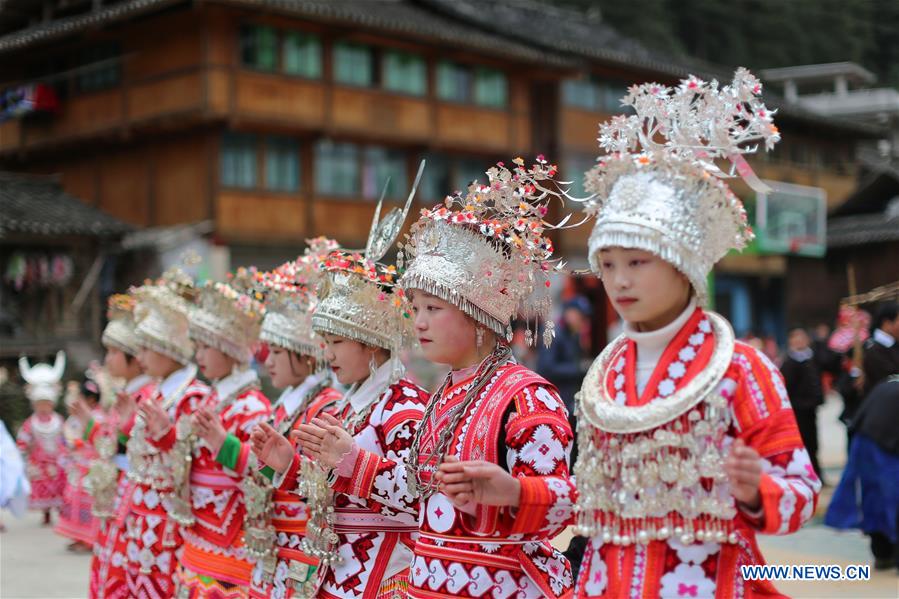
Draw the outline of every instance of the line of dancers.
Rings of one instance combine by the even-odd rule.
[[[781,375],[763,354],[736,340],[727,320],[706,309],[709,273],[717,260],[752,239],[743,206],[725,182],[731,172],[759,186],[743,156],[780,140],[756,78],[741,68],[727,86],[690,77],[674,88],[652,84],[631,87],[623,103],[634,110],[599,126],[600,157],[585,179],[590,199],[570,198],[555,179],[557,168],[541,156],[529,166],[521,158],[489,167],[483,180],[422,212],[405,237],[398,238],[413,198],[381,218],[379,204],[365,250],[351,251],[325,238],[310,240],[303,255],[269,272],[239,269],[226,281],[197,284],[178,269],[112,298],[104,341],[107,374],[124,382],[111,409],[81,409],[83,455],[76,487],[90,492],[97,521],[90,584],[91,597],[306,597],[375,599],[385,597],[745,597],[778,595],[771,583],[742,579],[739,566],[764,563],[755,535],[794,533],[813,515],[820,487],[800,438]],[[551,275],[564,269],[547,234],[574,225],[547,221],[577,201],[594,221],[586,256],[626,327],[591,366],[577,399],[577,438],[554,384],[515,361],[509,343],[514,319],[526,320],[529,341],[551,343]],[[57,393],[59,364],[29,367],[36,413],[19,435],[31,467],[41,468],[41,431],[62,425],[41,406]],[[407,378],[401,356],[411,346],[449,371],[432,394]],[[568,560],[550,541],[568,527],[588,539],[576,582]],[[274,403],[264,396],[251,360],[260,341],[268,348],[264,367],[281,394]],[[396,264],[383,261],[396,244]],[[578,461],[568,463],[576,442]]]

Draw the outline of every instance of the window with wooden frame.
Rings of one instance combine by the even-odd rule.
[[[495,108],[505,107],[508,103],[508,82],[505,73],[500,70],[487,67],[466,65],[449,61],[440,61],[437,66],[436,78],[437,86],[437,95],[439,99],[453,102],[468,103]]]
[[[257,172],[258,140],[257,136],[249,134],[233,132],[226,132],[222,138],[220,154],[220,182],[223,187],[243,189],[254,189],[257,185]]]
[[[393,50],[384,50],[381,59],[383,88],[389,91],[424,97],[427,91],[427,66],[423,57],[411,53]]]
[[[106,90],[117,86],[121,80],[121,49],[118,43],[112,42],[86,48],[79,53],[76,84],[78,92],[90,92]]]
[[[284,137],[270,136],[265,139],[264,153],[265,157],[265,188],[270,191],[295,192],[299,189],[300,179],[299,143],[295,139]]]
[[[369,46],[350,42],[339,41],[333,45],[333,75],[334,81],[341,84],[365,87],[370,87],[376,84],[376,69],[373,49]]]
[[[292,30],[282,31],[269,26],[252,24],[246,24],[241,27],[240,40],[241,63],[244,67],[263,72],[278,72],[289,75],[315,79],[322,78],[322,56],[321,41],[319,37],[310,33]]]
[[[356,144],[323,139],[316,144],[314,156],[315,164],[315,189],[317,194],[328,196],[357,197],[360,193],[360,148]]]

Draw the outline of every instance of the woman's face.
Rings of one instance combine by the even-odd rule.
[[[294,387],[302,383],[311,372],[310,358],[296,354],[296,353],[274,344],[269,344],[269,352],[265,362],[265,366],[268,372],[273,385],[277,388],[282,389],[289,387]]]
[[[129,361],[126,354],[118,348],[112,347],[107,347],[104,360],[104,365],[111,376],[118,378],[128,378],[129,370]]]
[[[463,368],[479,361],[477,351],[476,322],[454,305],[440,298],[417,289],[412,295],[412,304],[416,333],[424,355],[431,362],[449,365],[454,368]]]
[[[662,327],[674,320],[687,306],[691,292],[691,287],[686,277],[666,261],[647,251],[613,247],[600,250],[600,264],[601,276],[606,292],[619,316],[639,330],[654,330]]]
[[[164,378],[181,368],[181,364],[170,357],[148,348],[142,348],[138,358],[141,366],[146,374],[152,377],[159,378]]]
[[[204,376],[211,380],[219,380],[231,374],[237,362],[231,357],[213,347],[200,342],[196,342],[196,362]]]
[[[338,381],[344,385],[351,385],[364,380],[370,375],[369,364],[376,350],[357,341],[330,334],[325,334],[325,357]]]

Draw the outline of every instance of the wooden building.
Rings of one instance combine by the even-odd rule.
[[[419,202],[435,204],[448,192],[464,188],[493,162],[542,152],[561,165],[561,177],[578,183],[596,154],[596,125],[620,110],[618,100],[631,82],[655,80],[670,84],[690,72],[729,80],[732,69],[675,64],[577,13],[532,2],[452,0],[49,0],[40,5],[26,0],[8,0],[0,6],[0,167],[17,171],[59,174],[66,191],[137,227],[155,227],[212,220],[215,243],[228,249],[232,265],[253,262],[265,267],[296,253],[307,236],[329,235],[350,246],[360,246],[367,232],[373,201],[387,176],[392,180],[388,195],[397,200],[406,191],[421,157],[429,160]],[[825,188],[829,201],[840,202],[855,186],[852,158],[855,140],[868,134],[859,127],[784,107],[778,122],[786,140],[773,156],[754,165],[761,177]],[[784,257],[753,255],[725,259],[722,275],[784,277]],[[562,234],[558,245],[567,259],[582,263],[588,226]]]

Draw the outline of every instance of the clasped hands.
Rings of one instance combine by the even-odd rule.
[[[289,468],[295,452],[299,451],[329,470],[335,468],[347,454],[353,452],[356,446],[353,438],[343,427],[342,423],[330,414],[322,414],[308,423],[300,425],[290,433],[290,440],[267,423],[261,423],[254,428],[250,437],[252,450],[259,460],[281,474]]]

